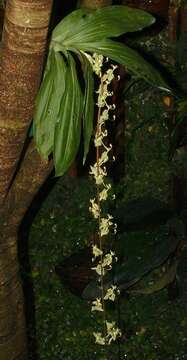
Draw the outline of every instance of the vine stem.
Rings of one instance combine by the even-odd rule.
[[[106,310],[104,298],[104,278],[103,259],[103,246],[101,233],[100,229],[101,221],[101,205],[99,193],[99,185],[96,185],[97,189],[97,203],[99,211],[98,223],[99,229],[98,233],[99,237],[99,246],[101,253],[100,257],[101,267],[101,274],[100,278],[101,284],[101,296],[103,312],[103,324],[104,332],[105,346],[106,344],[106,338],[107,334],[106,323]],[[101,133],[100,119],[101,115],[101,107],[99,107],[98,109],[97,122],[97,126],[96,128],[97,138]],[[100,152],[101,146],[96,146],[96,154],[97,172],[97,176],[101,175],[100,174],[100,168],[99,164]],[[101,88],[101,92],[102,94],[103,86],[103,80],[101,75],[101,82],[100,86]]]

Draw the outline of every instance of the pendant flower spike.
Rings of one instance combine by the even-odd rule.
[[[97,191],[97,196],[93,199],[90,200],[90,205],[89,210],[96,221],[98,225],[98,229],[99,245],[95,243],[92,247],[93,256],[92,261],[97,261],[95,266],[91,268],[97,273],[102,295],[101,298],[96,298],[92,303],[91,312],[100,312],[103,316],[103,332],[94,332],[95,342],[101,345],[109,345],[111,342],[116,340],[121,334],[121,332],[116,325],[114,321],[112,322],[107,321],[106,316],[105,301],[115,301],[117,295],[119,295],[119,291],[116,286],[113,285],[105,291],[104,286],[104,277],[108,271],[111,271],[113,263],[118,260],[115,254],[111,249],[108,253],[104,253],[102,240],[109,234],[112,229],[115,234],[117,230],[117,225],[113,221],[113,216],[110,214],[103,214],[102,207],[102,202],[106,201],[112,186],[105,180],[107,175],[106,165],[109,160],[109,154],[112,149],[112,144],[106,145],[106,140],[108,133],[105,127],[105,123],[109,120],[111,112],[115,109],[115,104],[109,105],[107,101],[113,94],[108,88],[114,78],[114,72],[117,67],[113,65],[102,75],[102,68],[104,61],[103,56],[95,54],[91,55],[85,53],[91,64],[94,71],[101,81],[97,92],[98,96],[97,104],[98,108],[97,126],[95,134],[94,144],[96,149],[96,163],[90,167],[90,174],[94,179]],[[113,114],[113,120],[115,117]],[[115,197],[113,194],[113,200]]]

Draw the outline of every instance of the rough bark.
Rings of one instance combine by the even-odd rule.
[[[39,154],[33,141],[28,148],[18,173],[14,182],[7,197],[4,211],[6,223],[18,228],[33,199],[41,186],[49,176],[53,168],[53,162],[43,160]]]
[[[17,239],[15,229],[12,227],[1,227],[2,233],[0,245],[0,288],[1,286],[0,295],[0,360],[27,360],[27,346],[25,324],[23,296],[18,264],[17,255]]]
[[[33,143],[31,143],[21,165],[19,172],[13,185],[9,193],[4,210],[4,216],[1,220],[1,225],[2,235],[0,243],[0,277],[1,281],[0,302],[0,360],[27,360],[27,346],[26,331],[24,311],[24,302],[19,271],[19,263],[17,257],[17,234],[19,226],[28,207],[40,186],[51,172],[53,164],[42,160]]]
[[[18,163],[30,122],[32,118],[34,101],[39,84],[43,61],[50,13],[52,0],[38,0],[35,2],[32,0],[8,0],[6,8],[4,28],[1,47],[0,68],[0,203],[1,205],[7,193]]]
[[[79,7],[83,7],[87,8],[94,9],[101,7],[112,5],[112,0],[80,0],[79,3]]]
[[[170,1],[169,12],[169,16],[168,23],[169,21],[168,28],[168,34],[169,40],[171,43],[175,43],[177,39],[178,32],[178,28],[179,12],[179,7],[177,1],[178,0],[172,0]]]
[[[0,360],[27,360],[27,347],[23,296],[17,254],[17,234],[20,223],[29,205],[38,189],[51,171],[51,164],[42,160],[36,150],[33,144],[29,146],[21,164],[17,167],[21,156],[28,129],[32,116],[35,96],[39,85],[45,51],[49,19],[51,10],[52,0],[9,0],[7,3],[0,60],[0,211],[1,215],[0,222],[1,233],[0,242]]]

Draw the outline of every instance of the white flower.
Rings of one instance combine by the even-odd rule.
[[[97,245],[93,245],[92,247],[92,251],[95,258],[102,255],[103,253],[103,251],[98,248]]]
[[[102,264],[99,262],[96,267],[90,268],[93,270],[95,270],[98,275],[103,276],[105,275],[105,270]]]
[[[108,151],[103,151],[100,158],[99,157],[98,163],[99,161],[99,166],[101,166],[109,160],[108,153]]]
[[[110,220],[114,218],[112,216],[108,214],[107,217],[108,218],[101,218],[100,226],[99,230],[100,228],[100,233],[101,237],[107,235],[108,235],[109,231],[109,227],[114,223]]]
[[[103,345],[105,345],[106,342],[105,339],[100,332],[94,332],[93,334],[95,338],[95,342],[98,344]]]
[[[95,201],[95,199],[90,199],[91,207],[90,205],[89,210],[93,215],[96,220],[99,216],[100,214],[100,209],[98,205]]]
[[[95,181],[97,185],[99,185],[103,184],[103,179],[107,174],[106,170],[103,166],[103,168],[99,168],[99,172],[98,169],[97,163],[95,163],[93,167],[92,165],[90,168],[91,169],[89,173],[94,176]]]
[[[108,344],[112,343],[111,342],[116,340],[117,338],[117,337],[121,336],[121,332],[119,328],[117,328],[115,322],[110,322],[106,321],[107,332],[107,336]]]
[[[109,190],[111,189],[111,184],[107,184],[106,186],[105,184],[105,188],[99,193],[99,200],[101,201],[105,201],[107,199]]]
[[[106,129],[103,131],[101,130],[97,133],[96,133],[94,141],[95,147],[98,147],[105,144],[103,144],[103,140],[108,134],[108,133]]]
[[[90,63],[94,72],[97,74],[95,75],[101,76],[101,67],[102,69],[104,59],[103,55],[101,55],[94,53],[91,57],[91,55],[85,52],[82,53],[86,56]]]
[[[104,311],[102,305],[101,300],[102,299],[98,298],[92,302],[91,312],[92,311],[98,311],[103,312]]]
[[[120,292],[118,288],[117,290],[117,286],[113,285],[111,287],[107,289],[106,295],[104,296],[104,300],[108,300],[115,301],[116,296],[116,292],[118,295]]]
[[[103,110],[103,111],[101,115],[100,120],[101,122],[101,120],[105,122],[106,121],[109,119],[109,114],[108,109],[107,109]]]
[[[107,254],[103,257],[102,262],[100,260],[97,265],[97,266],[92,268],[92,270],[95,270],[98,275],[103,276],[105,275],[106,271],[107,271],[111,270],[112,266],[113,258],[117,261],[117,257],[116,257],[114,252],[113,251],[109,251],[111,252]],[[97,255],[96,256],[103,254],[103,253],[97,246],[93,246],[95,251]]]
[[[96,75],[100,76],[101,70],[101,69],[103,65],[104,58],[103,55],[95,53],[93,55],[93,70],[96,74]]]
[[[109,267],[107,268],[111,269],[111,265],[113,261],[113,256],[114,258],[115,254],[113,251],[110,251],[110,253],[106,254],[103,259],[103,266],[104,268]]]
[[[103,77],[103,81],[108,82],[106,83],[110,84],[114,78],[114,72],[117,67],[117,65],[112,65],[110,69],[107,70]]]
[[[94,141],[95,147],[100,147],[102,145],[103,137],[101,132],[99,135],[98,133],[95,137]]]
[[[102,83],[102,85],[101,83],[97,92],[99,94],[98,98],[98,102],[97,105],[100,109],[101,108],[105,107],[107,103],[106,101],[107,97],[111,96],[112,94],[108,89],[108,84],[106,83]]]

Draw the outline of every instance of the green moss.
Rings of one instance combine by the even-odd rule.
[[[61,284],[54,271],[54,267],[61,261],[63,257],[77,250],[85,244],[91,235],[94,227],[87,210],[89,197],[93,190],[92,185],[88,180],[68,181],[61,179],[44,203],[33,224],[30,234],[30,249],[35,296],[37,341],[38,345],[39,360],[69,360],[118,359],[119,346],[115,344],[105,350],[94,344],[92,334],[100,325],[90,312],[90,305],[85,301],[73,295]],[[122,359],[129,359],[162,360],[187,359],[186,351],[187,341],[186,325],[187,320],[186,301],[184,297],[173,303],[168,302],[167,292],[164,290],[153,295],[126,298],[121,296],[121,326],[123,330],[123,335],[121,346]],[[111,319],[118,317],[117,310],[109,310]],[[138,236],[144,236],[142,231]]]

